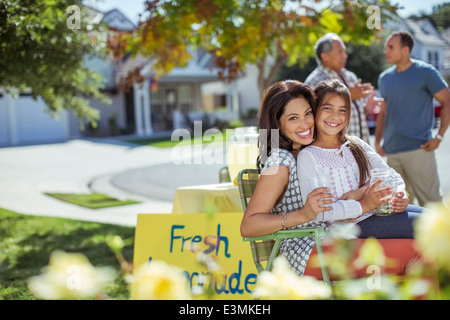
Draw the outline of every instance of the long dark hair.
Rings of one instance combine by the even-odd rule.
[[[259,147],[259,155],[257,161],[257,166],[261,171],[267,159],[270,155],[272,150],[272,144],[278,144],[279,149],[284,149],[289,151],[293,151],[293,145],[292,141],[284,136],[281,130],[278,130],[279,141],[271,141],[277,137],[272,136],[272,129],[280,129],[280,125],[279,119],[284,112],[287,104],[292,100],[298,98],[304,98],[312,108],[315,103],[315,95],[313,90],[308,86],[297,80],[285,80],[277,82],[271,86],[265,91],[261,104],[258,116],[258,124],[260,132]]]
[[[366,153],[363,148],[350,137],[346,135],[347,128],[348,128],[351,116],[351,100],[350,93],[347,87],[338,80],[327,80],[321,82],[314,88],[317,98],[316,103],[313,108],[315,116],[317,115],[327,95],[336,95],[342,97],[344,100],[347,111],[346,116],[346,125],[344,129],[340,131],[338,138],[341,144],[342,144],[349,140],[348,146],[352,153],[358,165],[360,177],[359,186],[362,187],[370,176],[370,170],[371,166]]]

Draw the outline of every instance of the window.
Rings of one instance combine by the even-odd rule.
[[[194,109],[193,106],[193,98],[194,94],[193,91],[193,87],[189,85],[182,85],[178,87],[179,101],[180,111],[190,111]]]
[[[439,52],[437,51],[430,51],[432,50],[428,51],[428,63],[432,64],[435,68],[439,70],[440,69],[439,56]]]

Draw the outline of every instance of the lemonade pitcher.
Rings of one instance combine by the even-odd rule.
[[[234,134],[228,142],[227,151],[227,162],[230,175],[231,181],[235,181],[239,172],[243,169],[250,168],[256,168],[256,162],[258,154],[258,136],[257,127],[251,126],[253,127],[246,127],[236,128]]]

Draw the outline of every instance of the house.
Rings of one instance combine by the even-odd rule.
[[[68,111],[62,111],[57,118],[50,117],[46,110],[46,105],[40,97],[35,101],[32,97],[31,92],[27,91],[18,93],[18,98],[14,99],[10,94],[0,91],[0,146],[23,145],[28,144],[61,142],[69,139],[82,137],[91,134],[98,134],[92,130],[82,131],[77,118]],[[89,105],[101,111],[100,128],[106,128],[111,119],[119,118],[122,113],[124,96],[116,90],[114,80],[115,67],[112,61],[102,59],[98,57],[85,58],[85,65],[101,74],[105,82],[105,93],[112,101],[112,106],[106,106],[98,101],[91,100]],[[133,30],[136,26],[118,10],[112,10],[105,13],[89,8],[88,13],[90,21],[96,22],[105,21],[110,27],[122,30]]]
[[[205,95],[202,86],[206,83],[219,80],[217,71],[212,67],[212,57],[206,52],[198,50],[191,52],[193,58],[185,68],[175,68],[167,75],[155,82],[152,76],[151,61],[141,56],[131,57],[126,55],[119,63],[97,57],[85,58],[85,65],[103,76],[105,86],[104,93],[111,99],[112,105],[106,105],[94,99],[90,100],[90,106],[100,111],[100,118],[97,128],[87,127],[86,131],[81,131],[77,117],[67,111],[63,111],[57,119],[51,117],[45,112],[46,106],[42,99],[33,100],[30,92],[21,92],[16,100],[10,94],[0,92],[0,146],[4,146],[58,142],[90,136],[106,136],[120,134],[135,134],[139,136],[146,136],[163,133],[168,134],[175,129],[188,126],[190,121],[203,120],[206,114],[211,122],[218,119],[229,120],[236,118],[239,110],[237,89],[235,84],[226,85],[226,92],[208,91]],[[94,21],[104,21],[112,28],[124,31],[132,30],[137,27],[117,9],[106,12],[90,9],[88,17]],[[134,73],[140,80],[135,81],[129,90],[119,90],[120,80]],[[229,106],[226,112],[214,112],[216,107]]]
[[[141,56],[130,58],[124,61],[117,73],[116,80],[119,84],[122,78],[127,77],[130,73],[139,72],[140,81],[135,81],[129,94],[129,102],[126,107],[127,113],[127,125],[135,128],[135,133],[140,136],[164,132],[170,132],[175,129],[189,127],[189,123],[199,120],[204,120],[205,115],[209,117],[210,124],[216,120],[232,120],[237,113],[238,107],[234,97],[238,94],[232,84],[226,94],[216,93],[204,94],[202,86],[206,83],[219,81],[217,70],[212,66],[212,56],[203,50],[190,51],[192,58],[185,67],[175,67],[168,75],[160,77],[157,82],[153,79],[152,62]],[[223,114],[216,112],[217,108],[226,105],[232,107]]]
[[[444,47],[443,57],[444,56],[443,70],[443,74],[448,84],[449,83],[450,85],[450,27],[449,27],[441,33],[441,35],[447,45]]]

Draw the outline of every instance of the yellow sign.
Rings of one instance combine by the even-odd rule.
[[[214,299],[253,299],[251,293],[255,287],[257,279],[256,269],[253,262],[249,243],[243,242],[239,229],[242,218],[242,212],[234,213],[217,213],[213,215],[207,215],[203,213],[189,214],[139,214],[138,217],[135,237],[134,260],[135,270],[146,263],[157,260],[161,260],[181,268],[186,278],[186,289],[191,290],[199,286],[204,290],[212,293]],[[206,261],[214,261],[213,265]],[[212,266],[220,266],[218,270]]]

